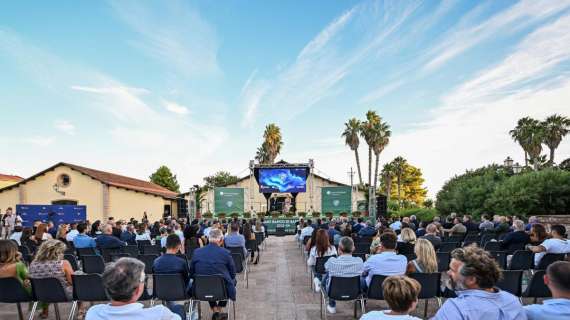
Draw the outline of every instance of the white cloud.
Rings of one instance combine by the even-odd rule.
[[[75,133],[75,127],[72,123],[67,120],[59,120],[54,123],[55,128],[69,135],[74,135]]]
[[[110,1],[111,6],[121,20],[141,37],[131,42],[150,56],[169,67],[171,71],[187,77],[200,76],[219,73],[220,71],[217,60],[218,42],[214,28],[205,20],[201,16],[198,11],[191,7],[186,2],[172,1],[157,3],[134,1]]]
[[[24,138],[24,142],[40,147],[47,147],[51,145],[55,142],[55,138],[50,136],[31,136],[33,137]]]
[[[250,127],[254,123],[260,103],[263,97],[266,92],[268,87],[266,83],[262,81],[255,81],[257,70],[254,70],[242,88],[240,96],[241,105],[241,109],[245,110],[242,120],[242,127]]]
[[[165,109],[175,114],[182,115],[186,115],[190,113],[189,109],[186,107],[175,102],[171,101],[164,100],[163,103]]]

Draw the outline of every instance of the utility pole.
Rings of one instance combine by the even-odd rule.
[[[350,171],[346,173],[349,175],[350,179],[350,183],[351,187],[354,187],[353,179],[354,177],[355,172],[354,172],[352,167],[350,167]]]
[[[355,211],[354,200],[355,189],[353,181],[354,176],[355,172],[354,172],[352,167],[350,167],[350,171],[348,172],[347,172],[350,178],[351,192],[351,211]]]

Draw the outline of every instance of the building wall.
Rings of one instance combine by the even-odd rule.
[[[19,196],[19,192],[18,188],[14,188],[0,193],[0,208],[3,214],[7,208],[10,207],[14,209],[15,211],[15,205],[20,203]]]
[[[324,179],[314,176],[313,180],[313,184],[311,187],[311,179],[307,179],[307,192],[298,194],[296,200],[297,211],[308,211],[311,206],[313,206],[313,211],[321,211],[321,187],[327,187],[342,186],[339,184],[333,183]],[[253,205],[255,212],[266,211],[266,200],[263,194],[259,192],[259,186],[255,178],[249,179],[249,178],[241,181],[236,184],[226,186],[229,187],[244,188],[244,203],[245,211],[249,211]],[[209,211],[214,212],[214,194],[213,190],[209,190],[206,199],[202,204],[202,212],[207,212],[209,207]],[[364,193],[362,192],[353,192],[353,206],[352,211],[356,211],[356,202],[360,200],[365,200]],[[253,200],[250,195],[250,190],[253,190]],[[284,193],[284,195],[289,195],[289,193]],[[312,192],[312,202],[311,199],[311,190]]]
[[[162,218],[164,210],[165,199],[161,197],[139,192],[114,187],[110,186],[109,189],[109,216],[115,217],[115,220],[127,220],[132,217],[139,221],[141,220],[146,210],[149,221],[156,221]]]

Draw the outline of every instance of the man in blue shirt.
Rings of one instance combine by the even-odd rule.
[[[548,266],[544,278],[544,282],[550,290],[552,294],[552,299],[544,300],[542,305],[528,305],[524,307],[528,320],[555,320],[570,319],[570,262],[566,261],[558,261]]]
[[[95,240],[97,247],[106,249],[109,248],[119,248],[126,245],[126,243],[118,239],[112,235],[112,227],[109,223],[103,227],[103,234],[99,235]]]
[[[370,222],[366,222],[366,227],[362,228],[358,231],[358,236],[363,237],[373,237],[376,233],[376,229],[372,226]]]
[[[127,224],[126,230],[122,232],[120,236],[120,240],[127,243],[129,245],[137,245],[136,240],[136,235],[134,231],[134,227],[133,224],[129,223],[130,224]]]
[[[489,253],[480,248],[473,246],[453,250],[451,254],[452,259],[450,263],[448,274],[453,288],[457,294],[457,298],[448,299],[438,311],[433,319],[438,320],[464,319],[477,320],[526,320],[527,316],[518,298],[510,293],[494,288],[501,275],[501,271],[497,263]]]
[[[380,237],[380,244],[377,250],[378,250],[379,254],[375,254],[368,258],[364,264],[364,274],[366,277],[366,286],[370,285],[373,275],[393,276],[391,275],[403,275],[406,273],[407,259],[404,255],[400,255],[396,254],[397,238],[394,232],[384,232]]]
[[[166,253],[155,260],[153,264],[153,272],[156,274],[181,274],[184,279],[184,283],[188,283],[190,270],[187,262],[183,259],[176,256],[176,254],[180,251],[182,246],[180,238],[175,234],[170,234],[166,239]],[[180,315],[181,319],[185,319],[186,317],[183,306],[175,303],[171,301],[167,301],[167,307],[173,312]]]
[[[91,247],[95,248],[96,244],[95,240],[91,237],[86,235],[85,232],[88,226],[84,223],[80,223],[77,227],[77,231],[80,233],[73,239],[74,248],[86,248]]]
[[[209,233],[209,244],[194,251],[190,267],[190,277],[194,277],[194,275],[222,275],[225,281],[228,297],[235,302],[236,296],[236,291],[235,268],[232,256],[228,250],[221,247],[223,243],[223,236],[221,230],[216,228],[212,228]],[[218,318],[222,308],[226,306],[227,301],[211,301],[209,304],[214,314],[213,319]]]
[[[230,233],[225,237],[224,242],[225,246],[229,248],[232,247],[241,247],[243,250],[243,258],[247,257],[247,251],[245,243],[245,239],[243,235],[239,234],[239,227],[238,223],[232,223],[230,227]]]

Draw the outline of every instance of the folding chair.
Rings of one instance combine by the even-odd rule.
[[[16,303],[18,314],[19,320],[23,320],[23,315],[21,305],[21,303],[32,302],[33,300],[31,295],[29,295],[22,285],[22,283],[16,278],[11,277],[9,278],[0,278],[0,303]]]
[[[449,252],[437,252],[436,254],[437,258],[438,268],[438,272],[445,272],[450,269],[449,268],[450,260],[451,260]]]
[[[95,302],[108,301],[109,299],[106,294],[104,287],[102,283],[102,279],[100,274],[87,274],[77,275],[72,275],[73,285],[73,302],[70,314],[70,319],[73,319],[77,306],[77,302]]]
[[[121,252],[124,253],[128,254],[132,257],[135,258],[140,254],[139,247],[136,245],[126,245],[128,246],[124,246],[121,248]]]
[[[118,253],[114,253],[110,254],[110,258],[111,262],[114,262],[121,258],[128,257],[132,257],[131,255],[127,253],[120,252]]]
[[[475,234],[476,235],[467,235],[463,241],[463,246],[467,246],[472,244],[473,243],[479,244],[481,240],[481,238],[479,235]]]
[[[64,254],[64,259],[68,261],[72,267],[73,271],[75,271],[79,270],[78,261],[77,263],[77,258],[72,254]]]
[[[428,300],[432,298],[436,298],[438,303],[438,307],[441,307],[442,304],[440,296],[441,296],[440,290],[441,278],[441,273],[438,272],[434,273],[412,273],[407,276],[414,279],[418,281],[421,285],[421,290],[418,299],[425,299],[424,318],[427,318],[428,304]]]
[[[502,274],[503,274],[503,278],[495,285],[502,290],[509,292],[520,298],[522,290],[521,283],[523,272],[522,270],[504,270]]]
[[[186,306],[191,297],[187,293],[186,287],[187,283],[182,274],[153,274],[153,296],[155,299],[162,300],[163,304],[167,301],[184,301]]]
[[[315,262],[314,271],[311,267],[310,270],[310,275],[309,279],[310,287],[313,288],[313,279],[315,276],[315,274],[319,274],[323,275],[327,272],[324,266],[325,264],[332,256],[326,256],[324,257],[316,257]]]
[[[563,261],[565,258],[565,254],[546,253],[540,260],[538,266],[535,267],[535,270],[546,270],[547,267],[551,264],[557,261]]]
[[[154,260],[159,257],[156,255],[148,254],[150,255],[144,254],[139,254],[136,258],[145,264],[145,274],[153,274],[153,268]]]
[[[367,289],[366,295],[366,299],[375,300],[384,300],[383,293],[383,288],[382,288],[384,280],[388,277],[387,276],[381,275],[374,275],[372,278],[370,283]]]
[[[529,284],[525,291],[522,295],[522,297],[534,298],[534,304],[536,304],[538,298],[545,298],[553,296],[550,290],[544,283],[543,278],[545,274],[545,270],[540,270],[535,272],[531,279]]]
[[[119,247],[115,248],[100,248],[99,250],[101,253],[101,255],[106,264],[112,261],[112,255],[115,255],[121,253],[121,248]]]
[[[501,251],[500,242],[496,241],[488,241],[484,246],[484,250],[487,251]]]
[[[528,270],[532,268],[533,260],[533,254],[531,251],[523,250],[519,250],[515,251],[512,257],[510,265],[508,267],[509,270]]]
[[[234,262],[236,274],[241,274],[243,273],[244,280],[246,283],[246,288],[248,288],[247,262],[244,258],[243,252],[239,253],[231,253],[232,258]]]
[[[77,256],[80,260],[81,259],[83,255],[97,255],[96,249],[92,247],[88,247],[86,248],[76,248]]]
[[[438,250],[438,252],[450,252],[459,247],[460,243],[458,242],[442,242]]]
[[[228,308],[233,309],[233,319],[236,319],[236,311],[235,301],[231,300],[228,295],[224,278],[219,275],[195,275],[192,287],[192,293],[190,303],[190,314],[193,310],[193,301],[204,301],[208,302],[213,301],[228,301]]]
[[[142,248],[144,246],[148,246],[152,245],[152,242],[149,240],[140,240],[136,241],[136,242],[139,248]]]
[[[144,245],[140,247],[143,255],[160,255],[161,253],[161,249],[155,246],[151,245]]]
[[[504,270],[505,268],[506,270],[507,254],[505,251],[489,251],[490,254],[495,260],[499,265],[500,268]]]
[[[89,274],[93,273],[100,274],[104,273],[105,267],[105,263],[102,257],[98,255],[84,255],[81,257],[83,272]]]
[[[265,234],[262,232],[255,232],[255,236],[258,246],[259,247],[263,247],[261,248],[265,249]]]
[[[356,319],[357,313],[357,308],[356,303],[360,301],[361,311],[363,315],[365,312],[365,308],[364,297],[361,288],[360,276],[354,277],[331,277],[328,290],[325,294],[325,290],[321,290],[321,320],[323,313],[323,307],[327,302],[326,298],[333,299],[339,301],[354,301],[354,316]],[[325,320],[327,319],[327,313],[325,310]]]
[[[71,300],[67,298],[65,291],[61,284],[59,280],[55,278],[32,278],[31,281],[32,285],[33,299],[34,303],[31,312],[32,318],[35,313],[37,306],[40,301],[44,303],[53,303],[57,320],[61,320],[60,313],[58,303],[62,303],[71,302]]]

